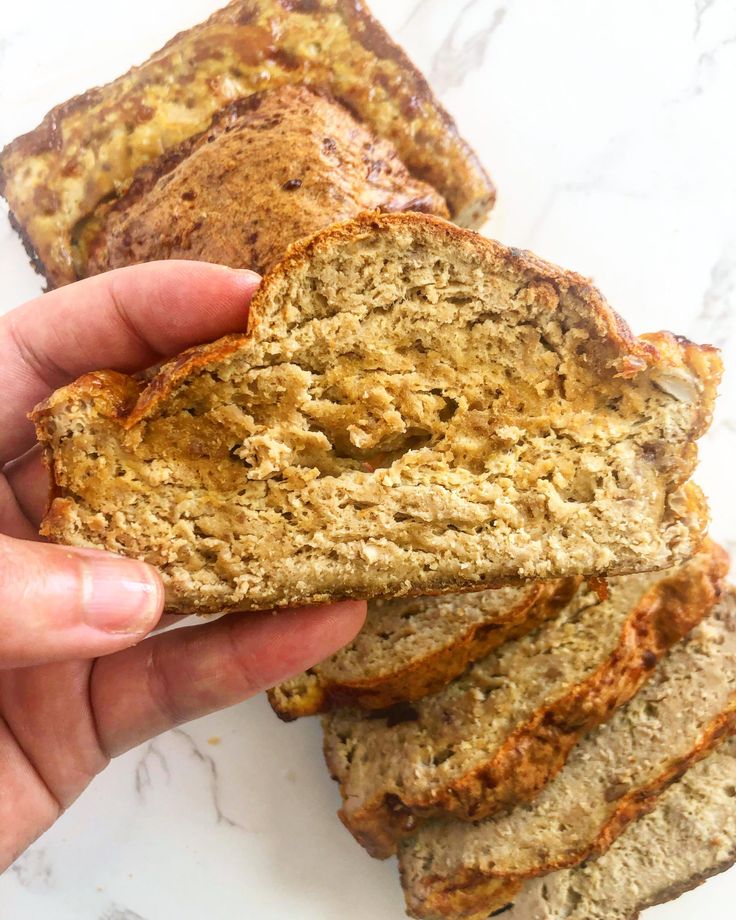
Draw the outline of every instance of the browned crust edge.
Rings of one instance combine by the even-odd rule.
[[[443,167],[435,160],[434,167],[421,169],[407,162],[406,151],[396,149],[399,157],[413,176],[430,184],[445,198],[455,220],[466,226],[479,227],[492,209],[496,199],[496,187],[470,144],[463,139],[453,118],[440,102],[422,73],[372,14],[364,0],[338,0],[337,7],[354,38],[378,58],[392,61],[406,72],[404,80],[414,89],[411,98],[430,107],[438,116],[445,130],[454,143],[454,154]],[[56,137],[67,115],[100,101],[106,88],[130,72],[163,55],[187,34],[226,17],[231,7],[244,7],[248,4],[242,0],[234,0],[192,28],[180,31],[141,64],[107,84],[94,87],[53,107],[36,127],[8,143],[0,152],[0,196],[5,197],[9,176],[6,163],[15,155],[35,155],[44,139]],[[20,234],[35,270],[42,274],[50,288],[75,280],[54,267],[47,267],[38,255],[36,247],[21,216],[15,215],[13,226]],[[394,141],[357,112],[347,97],[343,97],[332,87],[336,99],[381,137]],[[314,6],[320,11],[323,0],[314,0]],[[70,240],[73,228],[68,230]]]
[[[440,814],[470,821],[489,816],[503,808],[529,799],[557,774],[581,735],[609,719],[615,709],[629,701],[646,681],[659,660],[706,616],[719,599],[730,561],[725,550],[708,540],[703,550],[709,557],[707,566],[693,573],[681,570],[655,584],[631,612],[621,630],[619,643],[607,660],[586,679],[558,699],[540,709],[522,725],[486,760],[440,790],[413,798],[381,794],[350,811],[343,806],[337,814],[359,843],[375,858],[393,856],[399,842],[414,833],[421,821]],[[325,735],[324,755],[332,777],[338,778],[338,764],[332,755]],[[341,785],[344,802],[347,790]]]
[[[535,584],[509,613],[507,624],[490,621],[473,624],[464,635],[457,638],[452,644],[409,662],[386,674],[347,682],[332,681],[322,676],[318,668],[312,673],[317,685],[303,696],[284,697],[277,687],[267,692],[270,705],[279,718],[287,722],[303,717],[323,713],[344,706],[353,706],[367,710],[379,710],[404,702],[415,701],[438,690],[462,673],[469,664],[486,655],[505,642],[522,637],[547,620],[557,615],[572,599],[582,580],[578,576],[552,582]]]
[[[483,912],[492,912],[509,903],[525,882],[533,878],[578,865],[587,859],[597,857],[605,853],[630,824],[654,809],[662,793],[736,730],[736,699],[733,699],[725,710],[709,724],[695,745],[687,754],[672,761],[662,773],[645,786],[621,798],[616,808],[594,839],[584,849],[569,853],[566,857],[552,861],[531,873],[499,876],[490,871],[466,870],[450,878],[428,875],[423,883],[428,894],[417,899],[406,882],[400,866],[400,871],[409,915],[422,920],[441,918],[457,920]]]

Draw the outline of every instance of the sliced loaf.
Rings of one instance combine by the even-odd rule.
[[[731,739],[691,770],[662,796],[653,811],[628,829],[601,858],[572,869],[564,870],[526,884],[512,908],[501,913],[503,920],[636,920],[642,910],[674,899],[713,876],[728,869],[736,860],[736,740]],[[725,905],[721,918],[732,917],[731,906]],[[486,920],[486,913],[477,915],[477,920]]]
[[[386,708],[400,702],[416,700],[438,690],[464,671],[468,664],[484,656],[505,642],[525,635],[547,620],[557,615],[572,598],[579,585],[579,579],[570,578],[547,583],[536,583],[527,587],[492,589],[469,594],[373,601],[369,603],[366,623],[354,641],[326,661],[268,691],[269,699],[275,712],[286,721],[348,705],[370,710]]]
[[[470,822],[531,798],[558,772],[582,734],[609,719],[614,709],[628,701],[649,677],[658,660],[708,613],[717,600],[728,563],[725,553],[710,542],[702,552],[682,568],[657,575],[641,575],[610,579],[608,600],[599,602],[595,595],[580,593],[561,615],[528,636],[499,648],[438,693],[379,719],[348,708],[325,717],[325,756],[332,775],[339,781],[344,804],[339,816],[361,844],[377,857],[390,855],[400,839],[415,832],[425,817],[449,814]]]
[[[586,736],[572,752],[565,766],[532,802],[483,821],[470,823],[444,820],[427,823],[400,851],[400,868],[410,915],[428,920],[463,920],[487,915],[509,903],[525,881],[576,865],[605,851],[630,823],[653,808],[661,792],[736,728],[736,590],[729,590],[711,614],[664,658],[643,690],[608,722]]]
[[[207,261],[264,272],[282,255],[288,244],[332,223],[355,216],[362,211],[423,211],[448,216],[446,205],[434,188],[410,176],[390,141],[380,140],[338,103],[304,87],[286,86],[236,101],[218,113],[208,128],[139,170],[129,190],[119,198],[102,204],[76,229],[75,268],[80,277],[144,261],[173,258]]]
[[[373,17],[362,0],[234,0],[203,23],[179,34],[142,64],[107,85],[94,88],[52,109],[36,129],[14,140],[0,153],[0,193],[7,199],[12,217],[38,270],[44,273],[51,287],[75,280],[73,252],[78,226],[100,202],[125,190],[137,169],[206,128],[216,110],[254,92],[286,85],[304,85],[330,92],[381,138],[391,141],[411,173],[434,186],[448,203],[453,219],[464,226],[480,226],[495,198],[493,184],[418,70]]]
[[[447,593],[576,575],[603,575],[665,568],[690,557],[702,542],[707,515],[702,493],[688,481],[698,454],[693,442],[710,422],[721,362],[716,351],[663,334],[637,340],[587,281],[431,216],[409,213],[359,217],[295,244],[265,280],[252,302],[248,332],[193,349],[163,367],[149,384],[110,371],[91,374],[54,394],[34,415],[53,479],[53,497],[42,532],[56,542],[101,547],[143,559],[161,567],[169,610],[212,612],[320,603],[338,598]]]

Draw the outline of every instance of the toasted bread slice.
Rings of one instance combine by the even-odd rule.
[[[390,856],[399,840],[411,834],[430,816],[453,816],[471,822],[530,799],[556,775],[581,736],[609,719],[615,709],[629,701],[651,675],[658,660],[709,613],[716,601],[729,564],[726,554],[711,542],[691,563],[659,575],[636,575],[609,580],[609,598],[601,603],[594,594],[579,594],[561,615],[530,635],[497,649],[440,692],[413,704],[411,710],[376,718],[346,708],[325,718],[325,756],[332,775],[339,781],[344,805],[339,815],[358,841],[377,857]]]
[[[736,728],[736,591],[730,589],[709,616],[664,658],[642,691],[607,723],[584,738],[571,754],[565,766],[533,802],[480,822],[435,821],[420,829],[416,837],[401,848],[400,867],[410,915],[428,920],[463,920],[487,915],[509,903],[527,880],[577,865],[606,851],[631,822],[651,810],[664,790]]]
[[[447,593],[578,575],[608,575],[667,567],[690,557],[702,542],[707,516],[701,492],[687,481],[697,458],[694,443],[710,420],[721,363],[716,351],[664,335],[636,340],[588,282],[437,218],[412,213],[359,217],[294,245],[264,281],[251,306],[248,332],[191,350],[165,366],[149,384],[111,372],[92,374],[57,392],[33,414],[52,474],[54,495],[42,533],[60,543],[104,547],[160,566],[170,610],[211,612],[321,603],[336,599]]]
[[[369,603],[366,624],[353,642],[322,663],[270,690],[268,696],[274,711],[285,721],[330,710],[339,706],[352,705],[369,710],[386,708],[404,701],[414,701],[438,690],[464,671],[468,664],[484,656],[505,642],[525,635],[547,620],[557,615],[572,598],[579,585],[579,579],[571,578],[545,583],[535,583],[527,587],[492,589],[469,594],[373,601]]]
[[[527,883],[511,909],[502,913],[503,920],[637,920],[642,910],[674,899],[703,883],[707,879],[731,867],[736,859],[736,740],[730,739],[665,792],[652,812],[630,827],[600,859]],[[731,908],[725,905],[717,919],[731,917]],[[477,914],[477,920],[486,920],[487,914]]]
[[[434,186],[447,202],[455,222],[477,228],[483,221],[496,197],[493,184],[420,73],[359,0],[235,0],[201,24],[178,35],[141,65],[106,86],[95,88],[54,108],[36,129],[10,143],[0,155],[0,193],[7,199],[13,220],[35,264],[53,287],[76,280],[73,253],[79,224],[105,199],[124,191],[140,167],[206,128],[215,113],[238,98],[286,84],[308,86],[329,92],[380,137],[392,142],[411,174]]]
[[[286,86],[238,100],[217,114],[208,128],[140,169],[127,193],[96,208],[77,230],[75,255],[77,275],[85,276],[136,263],[158,259],[193,259],[265,272],[282,256],[288,244],[335,222],[350,218],[364,211],[422,211],[448,217],[445,201],[431,186],[411,176],[389,141],[379,139],[338,103],[304,87]]]

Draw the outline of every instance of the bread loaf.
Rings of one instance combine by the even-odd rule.
[[[571,754],[565,766],[533,802],[481,822],[469,823],[438,821],[426,825],[401,849],[400,866],[410,915],[428,920],[466,920],[487,915],[509,903],[527,880],[576,865],[607,850],[630,823],[651,810],[664,790],[736,728],[736,591],[730,590],[709,616],[665,657],[641,692],[606,723],[583,739]]]
[[[628,702],[649,678],[658,660],[713,609],[729,564],[725,553],[711,543],[689,563],[667,573],[610,579],[608,600],[600,602],[594,593],[580,593],[560,616],[526,637],[500,647],[438,693],[380,718],[347,708],[325,717],[325,755],[331,774],[339,781],[343,802],[340,817],[359,842],[377,857],[391,855],[399,840],[414,833],[428,817],[453,816],[471,822],[529,800],[556,775],[583,734],[608,720],[616,708]]]
[[[152,259],[188,258],[265,272],[281,257],[288,244],[332,223],[355,216],[362,211],[424,211],[448,217],[444,201],[432,187],[410,176],[389,140],[380,140],[338,103],[303,87],[287,86],[236,101],[218,113],[207,130],[186,141],[139,170],[125,195],[97,207],[78,227],[75,252],[76,270],[80,277]]]
[[[511,909],[502,913],[504,920],[636,920],[644,909],[676,898],[709,878],[729,868],[736,860],[736,741],[731,739],[691,770],[664,794],[653,811],[628,829],[601,858],[527,884]],[[726,906],[722,916],[727,917],[730,909]]]
[[[492,205],[495,193],[490,179],[417,69],[372,16],[362,0],[234,0],[203,23],[178,35],[141,65],[107,85],[93,89],[52,109],[36,129],[16,139],[0,153],[0,192],[8,201],[12,218],[36,266],[52,287],[75,280],[74,247],[80,223],[103,201],[124,191],[140,167],[206,128],[217,111],[244,96],[285,85],[304,85],[329,92],[380,138],[391,141],[410,173],[435,187],[447,202],[454,220],[462,225],[479,227]]]
[[[720,367],[717,351],[662,335],[637,340],[585,280],[426,214],[363,216],[296,244],[264,280],[252,303],[247,333],[193,349],[163,367],[148,384],[113,372],[90,374],[56,393],[33,414],[53,479],[53,497],[42,532],[56,542],[107,548],[160,566],[170,610],[210,612],[320,603],[339,598],[444,593],[579,575],[604,575],[664,568],[690,557],[702,542],[707,515],[701,492],[687,482],[697,457],[693,442],[709,424]]]

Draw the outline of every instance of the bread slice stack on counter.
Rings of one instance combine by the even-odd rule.
[[[0,154],[0,190],[36,267],[52,287],[120,266],[161,258],[194,258],[267,272],[244,333],[193,349],[144,380],[106,371],[90,374],[53,395],[33,413],[53,481],[43,534],[61,543],[109,548],[159,565],[171,611],[213,613],[361,598],[370,600],[366,627],[346,649],[269,692],[272,708],[284,720],[323,713],[326,761],[344,796],[340,817],[359,842],[378,858],[398,852],[408,912],[421,920],[482,920],[499,912],[511,920],[627,920],[729,866],[736,853],[736,591],[723,585],[729,561],[706,533],[707,505],[692,477],[698,440],[710,423],[721,367],[717,351],[665,332],[636,338],[586,279],[452,225],[480,226],[496,195],[485,171],[417,70],[358,0],[236,0],[117,80],[60,106]]]

